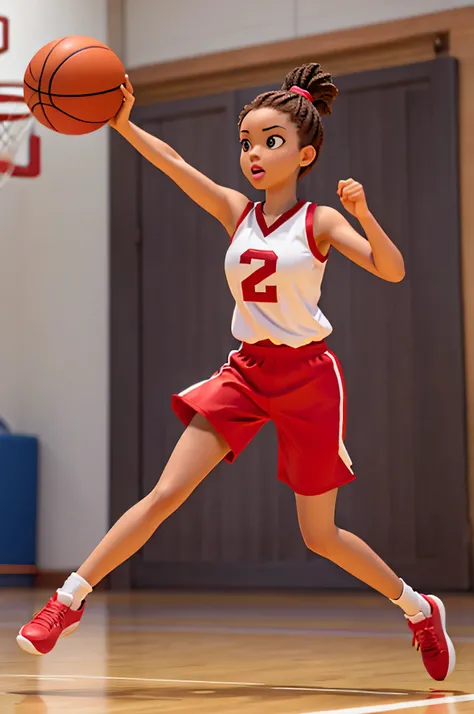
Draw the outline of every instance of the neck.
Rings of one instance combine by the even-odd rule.
[[[290,209],[297,203],[296,190],[296,183],[292,182],[267,189],[266,194],[264,211],[267,216],[278,216]]]

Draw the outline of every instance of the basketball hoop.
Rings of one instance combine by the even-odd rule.
[[[19,82],[0,82],[0,188],[11,176],[22,177],[37,177],[40,172],[40,139],[35,133],[35,122],[23,98],[23,84]],[[0,54],[9,51],[9,20],[5,17],[0,17]]]
[[[22,84],[18,82],[0,82],[0,188],[11,176],[22,177],[37,177],[40,172],[40,138],[34,134],[34,119],[24,101],[22,94]],[[23,162],[18,162],[23,157]]]

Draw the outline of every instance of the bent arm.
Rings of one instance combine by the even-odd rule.
[[[320,250],[326,253],[330,245],[352,261],[369,272],[389,282],[399,282],[405,277],[405,270],[403,257],[398,249],[371,214],[359,220],[367,238],[362,237],[338,211],[329,207],[323,206],[318,209],[318,219],[315,223],[315,240]]]

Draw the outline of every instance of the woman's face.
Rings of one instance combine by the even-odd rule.
[[[314,147],[310,146],[300,149],[298,132],[289,115],[269,107],[263,107],[258,109],[251,110],[244,119],[240,128],[240,140],[242,148],[240,161],[242,170],[245,176],[255,188],[265,190],[283,185],[292,179],[296,182],[301,167],[311,163],[316,154]]]

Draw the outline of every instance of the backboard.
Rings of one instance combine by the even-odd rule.
[[[19,81],[4,81],[0,73],[0,187],[10,176],[25,178],[37,177],[40,173],[40,139],[35,132],[35,122],[23,99],[23,84]],[[0,54],[10,49],[9,38],[9,20],[5,17],[0,17]]]
[[[0,53],[7,51],[9,48],[9,25],[7,17],[0,17]]]

